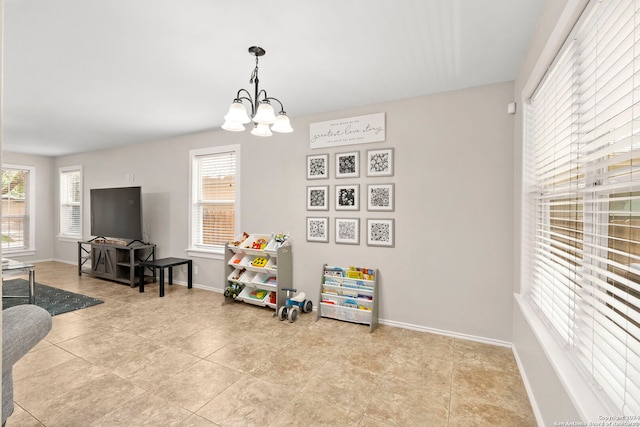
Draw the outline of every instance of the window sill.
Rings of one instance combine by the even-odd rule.
[[[224,249],[216,250],[206,250],[198,248],[188,248],[187,251],[188,256],[192,257],[201,258],[221,260],[224,260]]]
[[[566,350],[545,324],[530,301],[520,294],[514,294],[515,299],[523,316],[526,320],[553,368],[558,378],[584,420],[591,421],[599,421],[598,415],[616,412],[602,391],[597,390],[596,385],[586,378],[587,374],[577,367],[578,362],[573,360],[575,356]]]
[[[2,256],[6,258],[18,257],[27,256],[32,256],[36,254],[36,250],[16,250],[12,251],[4,250],[2,252]]]
[[[71,242],[76,243],[83,240],[82,237],[78,236],[74,237],[75,236],[60,235],[58,236],[57,236],[59,241],[66,242]]]

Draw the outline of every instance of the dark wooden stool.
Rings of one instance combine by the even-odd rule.
[[[144,275],[145,267],[152,269],[159,269],[160,273],[159,290],[159,296],[164,297],[164,274],[165,268],[168,268],[169,274],[169,285],[172,285],[173,279],[173,267],[180,265],[187,264],[188,266],[188,288],[192,289],[192,260],[172,257],[164,258],[149,261],[141,261],[139,265],[139,292],[144,292]]]

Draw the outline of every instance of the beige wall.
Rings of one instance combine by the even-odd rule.
[[[290,232],[294,251],[294,285],[317,301],[322,264],[356,265],[380,269],[380,318],[389,323],[426,330],[437,330],[507,343],[511,341],[511,312],[513,216],[513,116],[506,113],[506,105],[514,100],[512,82],[503,83],[291,119],[296,132],[264,139],[254,137],[247,133],[232,133],[219,130],[98,152],[56,158],[55,167],[83,164],[85,202],[91,188],[113,186],[142,185],[145,228],[150,240],[158,244],[159,256],[185,256],[188,242],[188,177],[189,149],[241,143],[242,229],[251,232]],[[358,179],[306,181],[306,155],[329,152],[331,177],[334,177],[334,153],[358,150],[363,161],[368,148],[394,147],[395,151],[395,175],[388,178],[366,178],[364,171]],[[329,185],[332,196],[335,184],[358,183],[363,195],[368,183],[395,183],[396,207],[393,213],[367,213],[364,197],[359,212],[335,212],[333,196],[328,212],[306,212],[306,185]],[[387,135],[386,142],[339,147],[326,150],[310,150],[308,136],[309,123],[366,114],[385,111]],[[366,218],[394,218],[396,226],[395,248],[367,247],[365,235]],[[224,285],[224,264],[220,261],[197,258],[198,274],[194,278],[196,285],[221,290]],[[361,219],[361,243],[357,246],[334,244],[334,217],[356,217]],[[306,243],[306,216],[330,216],[330,243]],[[55,240],[54,258],[75,263],[76,246],[72,243]],[[88,211],[85,207],[84,235],[89,233]],[[135,176],[134,182],[125,182],[125,175]],[[176,278],[184,281],[184,271]]]

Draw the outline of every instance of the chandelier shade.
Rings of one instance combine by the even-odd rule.
[[[256,113],[254,119],[253,117],[254,122],[261,124],[271,124],[275,123],[276,119],[273,108],[269,102],[270,101],[261,101],[259,105]]]
[[[242,123],[233,121],[226,120],[222,125],[222,129],[229,131],[239,132],[245,130],[245,126]]]
[[[230,105],[228,113],[224,117],[225,120],[235,122],[242,124],[246,124],[251,122],[251,120],[247,113],[246,107],[242,103],[240,100],[234,100],[234,102]]]
[[[291,126],[289,118],[286,114],[279,114],[276,118],[275,123],[271,126],[271,130],[276,132],[283,133],[289,133],[293,132],[293,128]]]
[[[289,133],[293,132],[289,119],[280,100],[276,98],[268,96],[266,90],[259,90],[258,65],[258,59],[267,52],[263,49],[257,46],[253,46],[248,49],[250,54],[256,57],[256,64],[250,79],[250,84],[254,84],[253,95],[246,89],[238,90],[236,97],[231,104],[227,113],[224,117],[225,121],[221,128],[225,130],[237,132],[246,130],[244,124],[255,122],[251,134],[264,137],[273,135],[271,131],[281,133]],[[281,107],[276,117],[275,111],[272,105],[273,100]],[[245,102],[249,104],[251,108],[251,114],[248,113]]]
[[[272,136],[272,134],[271,129],[270,129],[268,124],[264,123],[257,123],[256,125],[251,132],[252,135],[256,136],[265,137]]]

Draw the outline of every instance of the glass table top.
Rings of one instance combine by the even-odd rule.
[[[29,269],[34,268],[34,264],[18,261],[6,258],[2,258],[2,271],[21,270]]]

